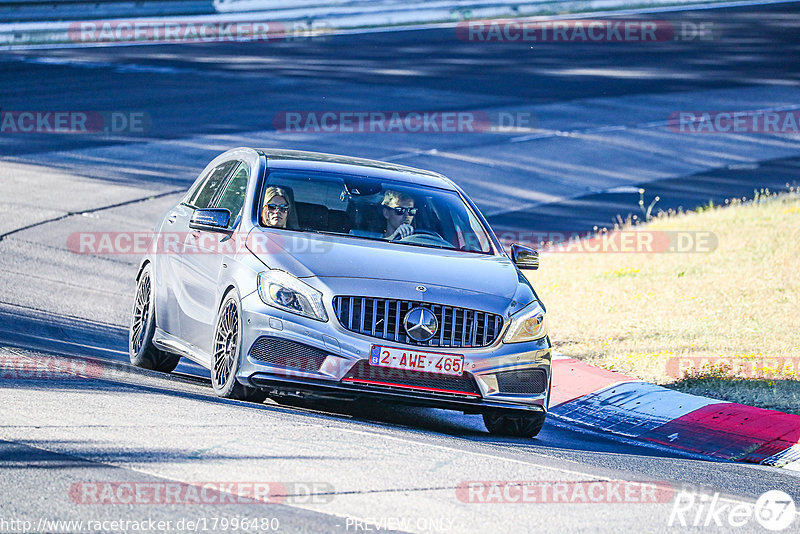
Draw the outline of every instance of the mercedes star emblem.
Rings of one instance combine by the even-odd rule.
[[[409,337],[418,342],[423,342],[432,338],[436,333],[438,329],[438,321],[433,312],[425,308],[418,307],[410,310],[406,315],[404,319],[404,327]]]

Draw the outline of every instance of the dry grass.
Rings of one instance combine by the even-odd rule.
[[[664,214],[634,229],[638,231],[711,231],[719,242],[713,253],[543,253],[540,270],[527,273],[547,307],[551,334],[556,351],[592,364],[693,393],[800,414],[800,304],[800,197],[794,192],[782,195],[759,194],[752,203],[735,201],[724,207],[707,207],[694,212]],[[685,369],[690,358],[695,367]]]

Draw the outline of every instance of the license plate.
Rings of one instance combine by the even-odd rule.
[[[372,346],[370,357],[370,364],[375,366],[457,376],[461,376],[463,372],[464,355],[417,351],[379,346]]]

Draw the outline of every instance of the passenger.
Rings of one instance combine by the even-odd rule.
[[[270,186],[265,190],[264,201],[261,216],[261,224],[265,226],[286,228],[288,218],[293,209],[291,198],[284,189],[274,186]]]
[[[414,229],[411,224],[414,216],[418,210],[414,206],[414,199],[410,196],[404,193],[391,190],[387,190],[382,202],[383,210],[383,215],[386,220],[386,229],[383,235],[384,239],[392,240],[405,238],[413,233]]]

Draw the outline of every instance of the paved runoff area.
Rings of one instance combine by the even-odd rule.
[[[456,27],[261,41],[100,46],[9,51],[0,56],[0,182],[0,318],[0,492],[0,532],[163,531],[247,531],[320,532],[385,530],[424,532],[642,531],[759,531],[795,518],[781,493],[800,499],[797,473],[768,466],[728,462],[658,443],[647,446],[602,435],[566,417],[552,417],[536,440],[490,438],[480,418],[436,410],[375,406],[286,408],[270,402],[257,405],[215,399],[201,368],[184,362],[172,378],[126,366],[126,328],[139,255],[130,242],[113,242],[111,250],[80,244],[83,233],[147,233],[212,157],[234,146],[294,148],[382,159],[443,172],[463,186],[505,240],[527,240],[533,232],[582,232],[613,224],[615,214],[639,214],[640,188],[648,203],[658,194],[660,208],[689,207],[797,184],[800,147],[794,126],[800,98],[797,4],[624,16],[628,19],[668,21],[674,33],[653,41],[582,42],[573,37],[553,42],[465,38]]]

